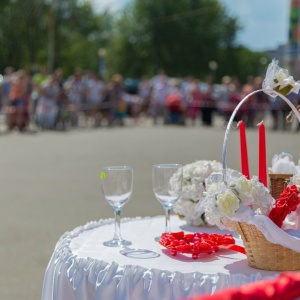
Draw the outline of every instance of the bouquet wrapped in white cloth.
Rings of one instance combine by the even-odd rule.
[[[200,160],[183,166],[183,186],[181,195],[179,199],[175,204],[173,208],[174,213],[178,214],[180,218],[185,219],[189,225],[198,226],[206,225],[208,224],[205,218],[204,210],[198,209],[196,211],[196,205],[204,199],[205,185],[205,179],[209,176],[214,172],[221,171],[222,167],[221,163],[216,161],[204,160]],[[176,189],[175,185],[171,182],[171,189]]]

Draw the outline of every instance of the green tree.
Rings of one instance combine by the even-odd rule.
[[[130,76],[139,76],[145,73],[154,73],[159,68],[163,68],[173,76],[193,75],[198,76],[203,76],[208,73],[209,69],[208,65],[210,60],[219,61],[221,50],[234,46],[236,33],[239,28],[237,19],[227,15],[223,6],[216,0],[179,0],[175,1],[169,0],[136,0],[125,9],[118,23],[118,28],[113,47],[113,52],[116,70]]]
[[[265,75],[266,69],[266,65],[261,63],[261,58],[268,58],[267,54],[263,52],[254,52],[243,46],[240,46],[232,48],[224,49],[220,54],[220,61],[223,63],[219,65],[218,71],[220,75],[219,78],[226,75],[238,77],[242,82],[246,81],[248,75]]]
[[[98,52],[99,48],[106,48],[111,35],[112,27],[112,19],[108,11],[98,15],[94,12],[91,6],[88,2],[84,2],[80,5],[80,1],[72,1],[78,3],[71,8],[67,15],[64,7],[57,11],[56,22],[57,31],[56,32],[56,65],[64,66],[68,73],[75,67],[97,71],[99,61]]]
[[[29,65],[30,63],[36,61],[37,52],[43,43],[44,37],[40,32],[44,29],[40,21],[42,14],[43,4],[38,0],[33,0],[13,1],[11,0],[4,3],[1,2],[0,11],[0,40],[1,44],[0,51],[0,68],[8,65],[12,65],[17,68]]]
[[[2,0],[0,4],[0,68],[2,69],[8,65],[18,68],[30,67],[34,64],[43,65],[48,65],[51,69],[62,65],[67,74],[71,73],[76,67],[80,67],[84,69],[91,69],[96,71],[98,67],[98,48],[105,48],[111,36],[112,25],[112,19],[109,13],[96,14],[89,2],[77,0]]]

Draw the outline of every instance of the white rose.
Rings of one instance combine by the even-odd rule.
[[[236,188],[238,192],[238,196],[241,201],[245,204],[251,204],[252,200],[253,202],[253,197],[251,193],[252,191],[252,182],[248,180],[247,179],[245,176],[242,176],[236,180],[235,185]]]
[[[221,223],[220,222],[220,216],[216,215],[213,211],[207,211],[205,214],[206,219],[208,223],[208,224],[213,225],[215,225],[219,227]]]
[[[169,192],[172,194],[181,194],[181,193],[183,186],[181,183],[182,181],[180,180],[182,175],[181,176],[182,168],[180,168],[170,179],[169,184]]]
[[[221,214],[227,217],[232,217],[236,211],[239,207],[239,200],[237,197],[231,190],[227,189],[226,191],[221,194],[220,193],[217,197],[217,207]]]
[[[199,210],[195,208],[196,204],[187,199],[180,199],[180,200],[176,202],[173,208],[174,213],[178,214],[185,219],[188,224],[191,225],[196,226],[205,225],[205,224],[201,218],[201,216],[204,212],[203,208]]]
[[[192,185],[185,186],[183,191],[182,196],[183,196],[190,199],[194,201],[198,201],[203,195],[204,188],[202,182],[201,184],[195,185],[194,184]]]
[[[219,193],[223,190],[224,190],[225,185],[224,182],[215,182],[210,184],[209,184],[206,189],[206,192],[209,194],[215,194]]]
[[[272,206],[273,206],[274,201],[275,201],[270,194],[269,190],[260,182],[256,176],[252,176],[254,177],[251,179],[252,185],[252,189],[251,193],[253,197],[253,210],[262,213],[260,214],[268,215]]]
[[[210,164],[213,171],[214,172],[221,171],[222,169],[222,164],[219,162],[215,161],[211,161]]]
[[[300,186],[300,174],[296,174],[298,175],[294,175],[292,179],[292,181],[295,185]]]
[[[251,193],[252,186],[251,181],[247,180],[248,179],[244,176],[242,176],[236,180],[236,185],[238,189],[243,191],[244,192]]]
[[[190,165],[186,165],[188,166],[184,166],[183,169],[183,179],[185,180],[189,180],[191,178],[192,174],[192,167],[191,169]]]
[[[185,206],[186,212],[186,216],[187,216],[192,220],[196,219],[200,219],[201,215],[205,212],[202,210],[196,210],[195,208],[196,204],[190,201],[188,202],[187,202]]]
[[[208,177],[211,172],[211,171],[208,167],[200,165],[196,167],[194,171],[194,175],[195,177],[199,177],[202,181],[207,177]]]
[[[211,225],[215,225],[219,227],[221,224],[221,222],[220,221],[222,216],[220,214],[219,210],[214,206],[206,206],[205,209],[205,217],[207,222]],[[211,200],[213,200],[212,198]]]

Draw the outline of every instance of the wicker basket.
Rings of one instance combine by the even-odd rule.
[[[300,253],[294,251],[290,249],[277,244],[273,244],[266,239],[262,232],[257,229],[256,226],[245,223],[238,222],[236,225],[237,232],[241,235],[246,251],[247,258],[249,266],[259,269],[274,271],[291,271],[300,270]],[[240,107],[254,94],[258,92],[265,91],[270,92],[270,90],[264,89],[260,89],[249,94],[241,100],[234,110],[229,120],[225,133],[222,155],[222,170],[224,183],[227,184],[226,169],[227,171],[226,159],[228,136],[235,116]],[[286,183],[286,179],[292,175],[280,174],[283,179],[280,187],[278,187],[280,181],[278,180],[277,184],[272,187],[272,194],[273,198],[277,199],[282,191],[283,191]],[[272,93],[281,98],[290,106],[300,123],[300,114],[291,102],[284,96],[272,89]],[[275,177],[279,178],[278,174],[273,174],[277,176]],[[272,186],[272,180],[270,175],[271,185]]]
[[[249,266],[254,268],[259,269],[274,271],[294,271],[300,269],[300,253],[296,252],[292,250],[277,244],[273,244],[266,239],[262,232],[257,229],[256,226],[245,223],[236,223],[236,228],[237,232],[241,235],[246,251],[247,258]]]
[[[291,174],[273,174],[269,173],[270,185],[270,192],[273,198],[276,200],[278,199],[280,195],[286,187],[289,180],[293,175]]]

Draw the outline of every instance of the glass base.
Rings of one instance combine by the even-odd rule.
[[[113,247],[123,247],[132,245],[133,244],[129,241],[121,239],[112,239],[112,240],[104,242],[103,243],[104,246]]]
[[[139,259],[149,259],[156,258],[160,256],[161,255],[151,250],[143,249],[126,248],[121,250],[120,249],[120,253],[125,256],[130,258]]]

